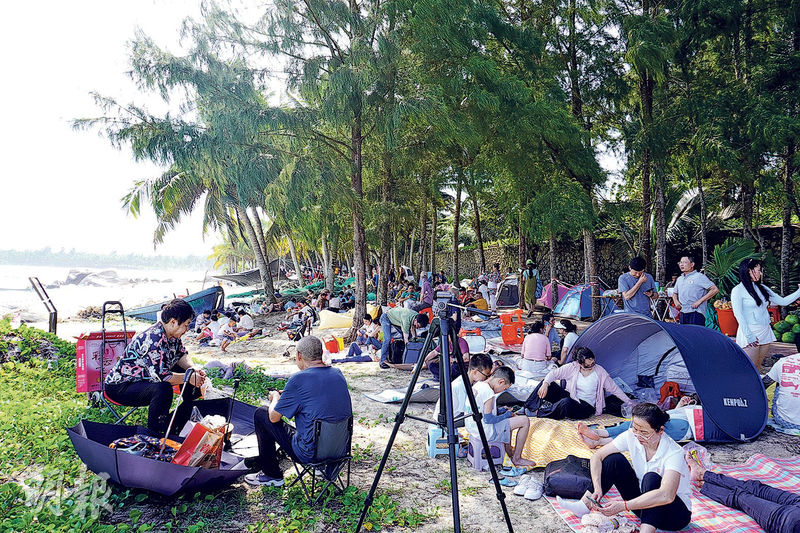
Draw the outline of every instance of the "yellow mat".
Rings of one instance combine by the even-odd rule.
[[[577,421],[529,417],[530,423],[530,430],[522,454],[524,458],[535,461],[538,466],[543,467],[549,462],[565,458],[569,455],[585,458],[590,458],[593,452],[581,440],[576,429]],[[598,424],[602,426],[610,426],[624,420],[611,415],[604,414],[584,420],[587,425]],[[515,443],[515,435],[510,442]]]

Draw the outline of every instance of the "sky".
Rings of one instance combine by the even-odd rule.
[[[163,170],[151,163],[135,162],[129,149],[117,150],[96,131],[73,131],[71,120],[101,115],[89,94],[94,91],[126,103],[134,102],[154,110],[167,109],[158,95],[140,93],[128,76],[128,44],[138,27],[172,52],[178,52],[181,22],[187,17],[199,15],[199,0],[122,0],[30,1],[5,3],[0,24],[0,63],[4,74],[0,89],[0,115],[4,124],[0,131],[0,228],[0,249],[74,249],[98,253],[117,252],[150,255],[208,255],[218,238],[213,235],[203,238],[199,211],[179,225],[155,251],[152,240],[156,216],[149,210],[136,219],[124,212],[120,200],[136,180],[157,176]]]

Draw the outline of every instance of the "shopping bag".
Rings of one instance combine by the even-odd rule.
[[[175,464],[193,467],[215,468],[219,468],[224,441],[224,426],[217,429],[210,429],[202,424],[197,423],[186,438],[172,461]]]

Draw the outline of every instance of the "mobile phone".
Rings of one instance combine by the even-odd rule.
[[[586,496],[586,497],[592,504],[598,508],[602,508],[603,506],[597,501],[590,496]]]

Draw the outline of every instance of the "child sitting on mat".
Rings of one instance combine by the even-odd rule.
[[[501,442],[505,443],[506,452],[515,466],[535,466],[535,462],[521,457],[529,429],[529,420],[527,416],[515,414],[505,407],[497,407],[496,400],[499,395],[513,385],[515,379],[513,370],[504,366],[496,369],[488,380],[476,382],[473,386],[473,392],[477,406],[482,409],[483,417],[481,421],[488,441]],[[470,417],[465,420],[465,426],[469,433],[472,440],[480,437],[476,422]],[[515,428],[519,430],[516,437],[515,446],[511,447],[511,433]],[[471,411],[468,405],[467,409],[471,415]]]

